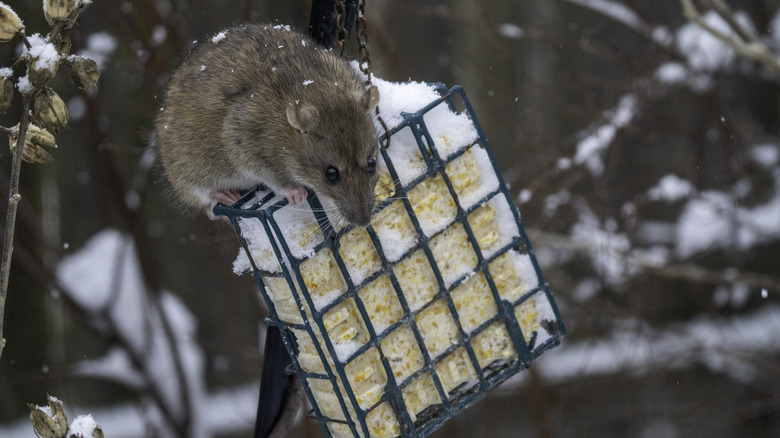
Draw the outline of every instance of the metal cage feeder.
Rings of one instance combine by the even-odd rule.
[[[314,192],[307,199],[311,212],[293,211],[308,218],[294,232],[285,228],[290,226],[288,201],[266,191],[254,190],[232,207],[217,205],[215,213],[226,216],[236,228],[249,263],[270,312],[265,322],[278,327],[293,364],[288,372],[297,372],[314,413],[328,437],[426,437],[456,414],[477,402],[500,383],[531,365],[536,357],[558,344],[566,331],[508,190],[472,108],[462,88],[434,84],[439,97],[415,113],[403,113],[401,121],[380,137],[381,151],[384,173],[378,186],[378,201],[369,228],[338,228]],[[452,144],[445,129],[437,125],[436,117],[447,115],[473,135],[467,144]]]

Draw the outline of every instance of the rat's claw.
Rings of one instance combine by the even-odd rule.
[[[307,190],[303,186],[299,186],[292,189],[286,193],[286,197],[289,203],[293,205],[297,204],[303,201],[307,198],[308,194]]]

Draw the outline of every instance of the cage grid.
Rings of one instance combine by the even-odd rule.
[[[388,192],[378,202],[371,224],[365,231],[378,260],[376,269],[366,275],[351,273],[341,249],[349,250],[358,229],[348,227],[338,230],[314,192],[306,198],[323,239],[304,257],[292,250],[284,232],[285,223],[275,216],[288,204],[286,200],[258,189],[246,195],[232,207],[217,205],[214,213],[226,216],[235,227],[269,311],[266,323],[278,326],[292,362],[290,373],[297,372],[314,413],[328,437],[354,436],[425,437],[451,417],[484,397],[491,389],[531,365],[536,357],[559,343],[566,330],[538,264],[514,203],[467,97],[460,85],[449,89],[437,83],[433,85],[440,97],[415,113],[402,113],[403,121],[379,138],[381,155],[390,180]],[[443,104],[453,113],[465,114],[476,131],[476,140],[443,157],[427,125],[426,115]],[[462,205],[461,182],[454,181],[451,163],[463,163],[472,148],[484,149],[498,184],[468,205]],[[335,265],[343,283],[342,292],[325,303],[314,300],[301,267],[323,254]],[[395,240],[379,238],[376,217],[400,202],[414,230],[416,243],[389,258],[387,254]],[[442,181],[455,208],[454,216],[442,227],[428,231],[420,216],[423,211],[409,199],[415,188],[430,195]],[[406,128],[413,134],[425,171],[405,183],[389,152],[395,136]],[[403,285],[396,270],[413,260],[429,267],[433,275],[435,292],[421,304],[411,304],[408,284]],[[483,247],[496,234],[472,225],[486,214],[486,205],[504,206],[516,227],[509,240],[487,252]],[[241,223],[248,219],[258,219],[278,261],[278,270],[261,269],[253,258]],[[504,270],[514,256],[531,263],[534,283],[519,295],[507,298]],[[461,253],[474,253],[469,267],[452,273],[446,244],[465,233]],[[278,289],[281,280],[290,291],[299,316],[281,318],[270,283]],[[361,335],[357,348],[340,349],[337,326],[345,337]],[[396,311],[390,321],[380,321],[374,303]],[[320,364],[302,363],[302,353],[313,346]],[[401,373],[393,366],[414,356],[418,366]],[[449,335],[440,340],[432,335],[446,325]],[[494,312],[475,321],[470,312]],[[416,355],[393,352],[403,344]],[[493,344],[505,349],[494,359]],[[527,314],[538,316],[529,324]]]

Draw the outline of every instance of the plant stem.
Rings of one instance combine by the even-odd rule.
[[[0,291],[0,358],[2,354],[6,342],[3,336],[4,314],[9,282],[15,226],[18,202],[22,199],[18,192],[23,151],[29,124],[29,101],[24,97],[22,113],[20,118],[18,135],[15,146],[12,150],[13,156],[10,183],[8,205],[3,241],[2,261],[0,265],[0,270],[2,277],[2,281]]]

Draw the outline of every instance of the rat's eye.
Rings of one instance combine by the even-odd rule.
[[[333,166],[328,166],[325,173],[326,177],[329,182],[334,183],[338,182],[340,179],[340,174],[338,170],[338,169]]]
[[[368,173],[372,174],[375,172],[376,164],[376,159],[373,157],[369,157],[367,163],[367,167]]]

